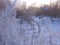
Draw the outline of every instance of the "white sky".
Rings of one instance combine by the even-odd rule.
[[[36,3],[37,5],[42,4],[50,4],[50,1],[54,2],[55,1],[57,0],[19,0],[22,2],[24,1],[28,4],[26,5],[32,5],[30,4]]]
[[[42,4],[50,4],[50,1],[54,2],[55,1],[57,0],[19,0],[17,1],[22,3],[25,2],[26,2],[27,6],[31,6],[29,5],[36,3],[37,7],[38,6]]]

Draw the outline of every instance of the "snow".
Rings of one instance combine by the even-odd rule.
[[[7,6],[5,10],[1,11],[0,18],[0,45],[60,45],[60,19],[58,18],[42,17],[41,18],[34,16],[31,17],[31,20],[26,20],[28,21],[24,20],[21,22],[21,18],[17,19],[16,20],[16,16],[15,18],[16,14],[14,10],[14,8],[15,2],[11,4],[13,4],[14,5]],[[14,11],[14,12],[13,13],[13,11]]]
[[[33,36],[33,44],[30,42],[30,45],[33,45],[34,44],[34,45],[50,45],[50,42],[49,41],[51,40],[51,44],[54,45],[56,44],[56,45],[59,45],[60,44],[60,35],[59,35],[60,34],[60,20],[56,18],[56,19],[54,19],[54,21],[52,21],[53,19],[50,18],[50,17],[42,17],[42,18],[36,17],[34,16],[34,17],[32,17],[34,21],[35,20],[40,25],[41,31],[40,35],[38,34],[38,27],[37,27],[38,25],[37,25],[33,22],[35,26],[34,25],[35,29],[31,29],[31,25],[28,24],[27,22],[25,22],[22,25],[24,30],[25,30],[25,35],[27,35],[27,37],[29,37],[30,40],[32,36]],[[30,41],[28,40],[26,41],[27,44],[27,41]],[[51,36],[51,39],[50,39],[50,36]],[[36,36],[38,37],[36,38]],[[32,31],[35,30],[35,31]],[[33,35],[33,34],[35,34]],[[31,35],[29,36],[29,35]],[[37,30],[37,31],[36,30]],[[34,32],[35,32],[35,33]],[[28,43],[29,43],[29,42]],[[27,45],[28,45],[28,44]]]

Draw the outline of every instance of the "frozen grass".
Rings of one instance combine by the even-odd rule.
[[[25,35],[27,35],[27,39],[29,37],[29,39],[32,39],[31,43],[29,42],[29,45],[59,45],[60,44],[60,35],[59,34],[60,34],[60,28],[59,27],[60,27],[60,23],[59,23],[60,22],[59,19],[56,19],[56,18],[55,19],[52,19],[50,17],[42,17],[43,18],[35,17],[34,15],[33,20],[35,20],[40,25],[39,27],[40,27],[40,30],[41,32],[40,33],[38,31],[39,30],[38,28],[38,25],[37,24],[35,24],[35,22],[32,22],[35,25],[33,26],[34,28],[31,28],[31,25],[29,25],[29,23],[26,22],[25,20],[22,24],[22,27],[25,30]],[[27,41],[30,41],[28,40],[26,41],[26,45],[28,45]],[[39,33],[40,35],[37,34]],[[30,35],[31,37],[28,36]],[[54,20],[53,22],[52,20]],[[21,28],[21,25],[20,25]],[[21,21],[20,21],[21,22]],[[57,21],[57,22],[56,22]],[[38,29],[38,30],[37,30]],[[33,38],[32,38],[33,37]]]

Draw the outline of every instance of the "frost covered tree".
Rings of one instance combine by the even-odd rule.
[[[18,27],[19,27],[15,17],[16,15],[16,13],[14,9],[15,9],[16,0],[11,4],[7,4],[7,5],[4,10],[0,11],[1,12],[0,17],[0,45],[20,45],[20,39],[18,35],[18,31],[17,33]],[[7,0],[5,0],[5,1],[6,1]]]

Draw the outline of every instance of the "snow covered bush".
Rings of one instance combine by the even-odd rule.
[[[60,36],[59,36],[59,32],[57,32],[57,29],[59,31],[59,28],[58,28],[60,26],[56,25],[56,23],[55,24],[54,23],[53,24],[50,17],[43,17],[39,19],[39,17],[35,17],[35,16],[33,16],[30,18],[30,20],[24,20],[24,18],[21,23],[21,18],[19,19],[19,23],[20,23],[20,30],[23,30],[26,37],[25,37],[25,39],[24,39],[24,45],[59,45],[59,43],[58,43],[59,41],[57,39],[59,39]],[[58,41],[57,44],[56,41]],[[38,28],[40,28],[40,30]],[[54,28],[54,27],[56,27]],[[39,32],[41,32],[39,33]],[[56,21],[56,20],[55,21]],[[38,23],[38,24],[37,23]],[[59,25],[60,25],[60,24]],[[55,38],[56,37],[56,38]],[[56,40],[55,39],[56,39]],[[55,41],[54,41],[55,40]]]
[[[8,3],[4,10],[1,11],[0,18],[0,34],[2,37],[0,45],[20,45],[19,39],[17,31],[17,29],[18,25],[17,27],[18,24],[15,17],[16,15],[14,8],[15,6],[16,1],[11,4],[9,5]],[[1,37],[0,36],[0,38],[1,38]],[[17,42],[17,40],[18,40],[18,41]]]

